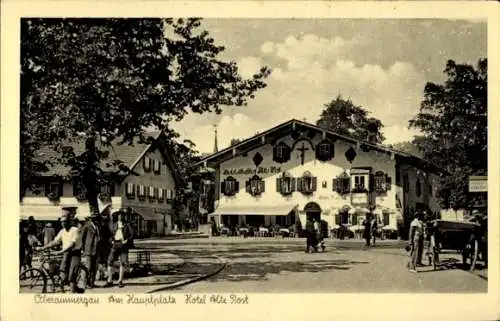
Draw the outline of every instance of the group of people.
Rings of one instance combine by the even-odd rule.
[[[321,220],[318,218],[312,219],[314,218],[307,218],[305,229],[306,243],[306,248],[305,253],[314,253],[318,252],[318,248],[321,248],[321,251],[324,252],[326,248],[326,246],[324,241],[327,236],[328,230],[327,232],[327,227],[326,222]]]
[[[410,258],[407,266],[410,272],[417,273],[417,267],[422,267],[423,265],[422,261],[425,241],[432,242],[430,235],[435,227],[432,223],[431,216],[426,210],[416,211],[414,218],[410,223],[409,236],[409,243],[406,248],[410,255]],[[480,233],[472,233],[469,242],[471,245],[474,238],[478,238],[479,248],[479,254],[484,262],[485,266],[487,265],[487,222],[484,216],[475,209],[472,213],[472,218],[468,221],[480,224]],[[431,247],[439,246],[439,244],[430,244]]]
[[[62,228],[56,235],[53,226],[47,224],[43,230],[44,239],[43,246],[37,236],[37,230],[36,223],[31,216],[26,224],[21,223],[20,244],[20,270],[31,267],[32,256],[34,252],[61,246],[60,250],[53,253],[57,255],[62,254],[60,269],[63,275],[63,282],[70,285],[72,293],[80,293],[84,290],[77,287],[77,280],[79,267],[82,262],[88,271],[86,288],[94,288],[96,280],[107,274],[106,286],[113,286],[113,265],[118,259],[119,263],[119,272],[118,285],[123,288],[123,280],[125,272],[125,267],[128,262],[128,251],[133,245],[134,234],[132,226],[125,219],[124,211],[120,210],[111,212],[109,204],[103,208],[100,213],[95,213],[83,222],[79,222],[75,217],[75,213],[69,209],[63,208],[60,220]]]

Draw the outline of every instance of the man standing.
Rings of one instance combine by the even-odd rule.
[[[84,263],[88,270],[89,274],[87,280],[87,287],[93,288],[95,284],[97,269],[97,262],[98,246],[101,239],[100,224],[100,215],[96,213],[93,213],[88,221],[83,225],[81,232],[81,240],[83,248]]]
[[[306,227],[306,253],[309,253],[311,248],[312,248],[314,252],[317,252],[316,235],[315,227],[313,222],[311,218],[308,218],[306,224],[305,229]]]
[[[369,247],[370,245],[371,240],[372,236],[372,224],[371,213],[368,212],[363,222],[363,228],[364,226],[363,235],[366,241],[366,246]]]
[[[118,281],[119,287],[123,287],[123,281],[125,265],[128,261],[128,254],[129,246],[133,237],[133,231],[128,223],[124,220],[124,213],[121,209],[112,214],[113,220],[111,231],[112,239],[112,245],[111,252],[108,259],[108,277],[107,286],[111,286],[113,274],[112,269],[114,261],[118,259],[120,264],[119,271],[119,279]]]
[[[419,257],[421,261],[423,251],[424,231],[424,226],[422,218],[422,214],[420,211],[415,214],[414,220],[410,223],[410,229],[409,240],[411,249],[410,256],[410,261],[408,265],[410,272],[417,272],[416,267],[421,264],[419,261]]]
[[[53,241],[46,245],[37,248],[37,250],[43,250],[54,247],[62,243],[62,249],[59,251],[55,251],[54,254],[63,254],[60,268],[64,276],[63,279],[63,284],[69,281],[72,294],[73,293],[84,293],[83,289],[77,288],[77,276],[81,259],[81,245],[79,241],[79,235],[77,227],[73,226],[71,214],[68,210],[63,209],[63,213],[60,220],[63,227],[59,232]]]

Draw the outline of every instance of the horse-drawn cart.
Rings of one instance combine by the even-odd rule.
[[[434,270],[438,269],[440,265],[440,256],[445,253],[457,253],[462,255],[462,263],[465,267],[470,259],[469,270],[474,271],[480,250],[480,243],[483,238],[484,232],[480,224],[473,222],[459,222],[453,221],[433,220],[428,223],[426,227],[426,244],[427,250],[426,255],[429,265],[433,265]]]

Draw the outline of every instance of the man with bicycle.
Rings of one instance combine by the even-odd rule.
[[[63,274],[63,284],[69,282],[72,293],[83,293],[83,289],[78,288],[77,283],[77,274],[81,259],[81,242],[79,239],[79,233],[77,228],[73,225],[71,212],[67,209],[63,209],[63,213],[60,220],[63,227],[52,242],[41,247],[35,248],[38,250],[43,250],[55,247],[60,244],[62,244],[62,249],[53,253],[57,255],[62,254],[63,256],[60,268]]]

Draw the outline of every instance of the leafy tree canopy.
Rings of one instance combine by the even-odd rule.
[[[177,134],[167,126],[171,120],[180,120],[189,112],[199,113],[212,112],[220,113],[223,106],[243,106],[260,89],[265,87],[264,81],[270,71],[264,67],[248,80],[240,76],[236,63],[223,61],[218,58],[224,47],[216,45],[214,39],[202,28],[200,19],[30,19],[21,20],[21,186],[25,189],[27,180],[45,164],[37,164],[33,154],[41,145],[51,145],[59,154],[57,161],[73,168],[72,175],[83,178],[91,210],[97,204],[95,186],[103,173],[97,164],[107,156],[100,148],[114,142],[131,143],[138,137],[143,140],[146,128],[163,129],[169,139]],[[85,153],[76,156],[70,144],[76,141],[85,141]]]
[[[339,95],[337,98],[326,104],[316,124],[320,127],[331,130],[339,134],[352,137],[361,140],[369,141],[373,143],[382,143],[385,139],[381,131],[382,131],[383,125],[380,120],[373,117],[369,117],[369,113],[367,110],[360,106],[355,105],[350,99],[344,99]]]
[[[424,97],[421,103],[420,111],[410,122],[410,126],[418,129],[425,135],[416,138],[414,142],[422,151],[426,159],[451,173],[451,175],[443,178],[440,194],[443,207],[463,208],[468,206],[467,194],[469,175],[485,175],[487,171],[487,59],[479,59],[476,67],[468,64],[459,64],[449,59],[444,70],[446,78],[444,84],[426,83]]]

